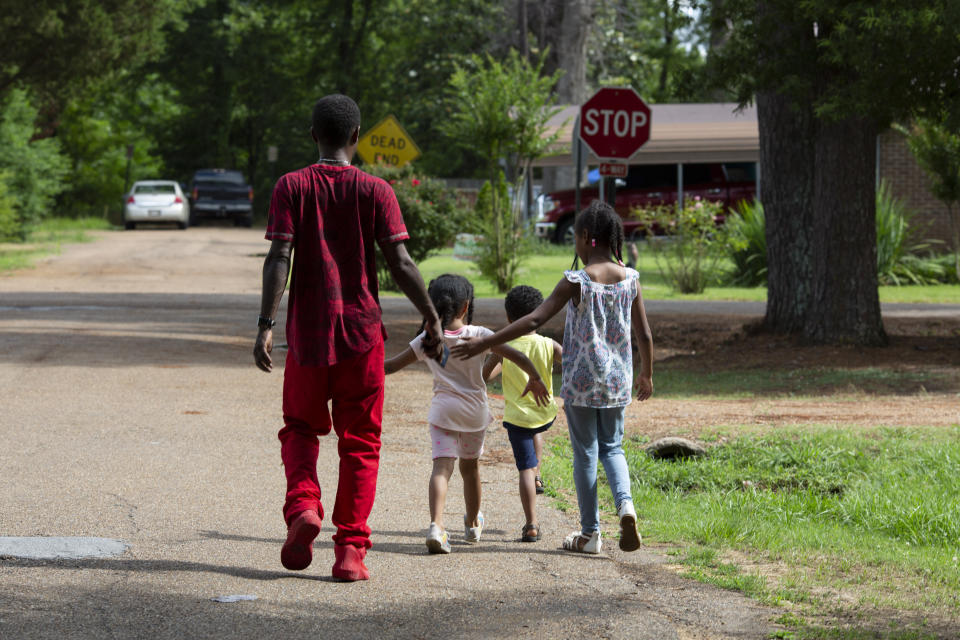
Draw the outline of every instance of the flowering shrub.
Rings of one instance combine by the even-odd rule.
[[[674,289],[682,293],[700,293],[710,284],[720,281],[719,264],[724,258],[731,239],[724,226],[718,223],[723,219],[723,204],[697,198],[687,202],[682,209],[666,206],[649,209],[638,209],[633,212],[634,217],[641,221],[647,232],[647,245],[654,253],[661,275]],[[659,236],[654,234],[654,229],[667,235]]]
[[[395,192],[410,238],[404,243],[414,261],[419,262],[450,243],[467,217],[466,210],[460,205],[455,191],[449,188],[441,181],[418,174],[411,164],[400,169],[383,165],[366,165],[361,168],[368,173],[386,179]],[[378,264],[380,287],[390,289],[396,288],[381,254]]]

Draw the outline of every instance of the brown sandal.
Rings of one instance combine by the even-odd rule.
[[[540,535],[539,526],[535,524],[529,523],[522,528],[522,542],[536,542],[540,540]]]

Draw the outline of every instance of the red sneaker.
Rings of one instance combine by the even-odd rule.
[[[335,554],[336,560],[332,569],[332,573],[333,577],[343,581],[351,581],[368,580],[370,576],[369,572],[363,561],[366,553],[366,549],[347,544],[348,545],[341,545],[337,544],[335,547]]]
[[[321,520],[317,512],[312,510],[307,510],[300,513],[289,526],[287,539],[281,550],[281,561],[284,567],[290,570],[303,570],[311,564],[312,558],[312,544],[321,529]]]

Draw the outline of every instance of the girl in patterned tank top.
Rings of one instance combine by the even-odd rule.
[[[574,478],[577,492],[581,528],[567,536],[563,543],[565,550],[598,554],[601,548],[597,489],[597,465],[602,462],[616,504],[620,521],[620,548],[625,551],[635,551],[640,545],[627,465],[622,446],[625,406],[630,403],[633,372],[632,344],[635,340],[641,361],[634,387],[637,399],[643,401],[652,396],[652,337],[645,313],[636,270],[622,266],[623,235],[622,221],[610,205],[596,200],[576,218],[575,227],[577,258],[584,262],[584,268],[567,270],[551,295],[534,311],[494,334],[466,341],[451,350],[453,357],[466,358],[535,330],[566,306],[566,321],[563,345],[563,381],[561,390],[573,453]]]

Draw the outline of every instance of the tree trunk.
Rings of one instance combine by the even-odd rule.
[[[804,320],[803,335],[813,342],[850,343],[864,345],[885,345],[887,341],[882,322],[878,291],[876,236],[875,162],[877,127],[864,119],[851,118],[838,121],[821,121],[815,141],[814,221],[811,260],[813,267],[813,310]]]
[[[759,125],[761,195],[766,221],[768,280],[768,295],[765,322],[767,329],[777,333],[800,333],[805,325],[805,319],[814,312],[813,291],[813,271],[811,241],[813,224],[814,152],[813,142],[816,123],[811,107],[794,105],[788,97],[770,92],[760,92],[757,96],[758,121]]]
[[[593,8],[594,0],[563,0],[563,13],[558,36],[554,44],[559,68],[564,69],[565,73],[558,81],[557,92],[561,103],[570,104],[581,104],[587,99],[586,90],[586,41],[588,31],[593,21]]]

